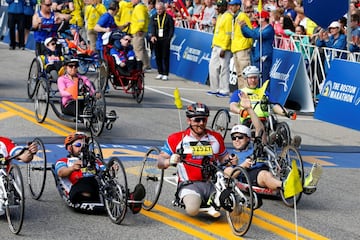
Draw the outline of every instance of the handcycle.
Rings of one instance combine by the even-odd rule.
[[[19,166],[11,161],[24,153],[23,152],[29,148],[25,147],[15,155],[6,160],[0,153],[0,187],[3,194],[2,198],[0,198],[0,204],[4,205],[9,228],[12,233],[17,234],[20,232],[23,224],[25,208],[25,197],[23,177]],[[41,196],[45,182],[44,170],[40,169],[42,165],[39,167],[39,162],[46,162],[45,147],[40,138],[35,138],[32,142],[36,143],[38,147],[37,153],[33,155],[33,160],[27,164],[28,183],[32,197],[36,199]],[[38,174],[38,170],[40,170],[40,174]]]
[[[269,112],[269,116],[260,118],[260,119],[264,124],[266,135],[267,133],[268,142],[276,144],[280,148],[291,144],[291,133],[289,125],[284,121],[280,121],[277,116],[272,109],[272,106],[276,104],[281,107],[286,117],[292,120],[296,119],[296,112],[287,112],[284,107],[280,104],[274,103],[269,101],[267,97],[263,97],[263,100],[256,102],[254,108],[255,108],[259,103],[261,107]],[[231,121],[231,117],[229,111],[224,108],[217,111],[211,124],[211,128],[221,133],[224,139],[227,134],[227,132],[231,130],[231,126],[230,128],[229,125]],[[250,121],[249,127],[253,130],[253,127]]]
[[[116,113],[113,109],[107,115],[106,110],[106,104],[103,92],[100,92],[101,96],[100,98],[90,95],[90,91],[87,86],[79,81],[79,90],[78,99],[84,101],[84,112],[77,117],[66,115],[60,112],[56,106],[56,103],[61,103],[61,97],[58,93],[57,84],[54,80],[49,81],[41,77],[36,86],[34,101],[35,105],[35,117],[38,123],[44,122],[47,116],[49,104],[58,118],[65,121],[72,122],[80,121],[80,122],[84,123],[85,127],[91,131],[95,136],[99,136],[102,132],[105,126],[107,130],[111,130],[114,122],[117,118]]]
[[[286,145],[280,150],[273,145],[268,144],[263,142],[262,137],[263,131],[261,131],[259,135],[255,137],[254,144],[254,153],[250,156],[254,163],[259,162],[264,162],[269,167],[269,171],[273,174],[272,175],[282,181],[286,179],[292,168],[292,160],[295,160],[299,173],[302,186],[304,182],[304,168],[302,158],[300,153],[298,149],[291,145]],[[267,188],[256,186],[252,186],[253,192],[257,194],[263,195],[280,197],[285,205],[289,207],[293,207],[296,201],[297,204],[300,200],[302,195],[302,191],[293,197],[286,198],[284,194],[284,188],[274,190]],[[237,186],[242,190],[246,190],[248,186],[239,181]]]
[[[137,103],[141,103],[143,99],[145,87],[144,78],[144,72],[142,69],[142,62],[137,60],[135,69],[130,70],[129,76],[122,75],[116,68],[115,60],[110,54],[110,50],[112,47],[113,40],[112,38],[117,35],[113,33],[110,37],[109,43],[103,45],[103,58],[98,69],[98,82],[96,87],[101,90],[105,91],[110,81],[114,89],[119,89],[123,90],[127,94],[131,94]]]
[[[205,163],[201,165],[194,164],[195,167],[200,167],[206,175],[208,173],[216,189],[215,196],[213,202],[217,209],[225,209],[228,222],[233,232],[237,236],[242,236],[246,234],[250,227],[252,220],[254,205],[253,193],[250,180],[246,170],[241,167],[235,167],[230,177],[225,177],[221,165]],[[145,154],[140,171],[139,183],[143,184],[146,190],[146,195],[142,207],[145,210],[150,211],[157,204],[162,190],[164,179],[164,169],[159,169],[157,166],[157,157],[160,153],[160,150],[156,147],[151,147]],[[184,207],[183,203],[176,197],[172,205],[177,206]],[[243,183],[243,189],[238,188],[240,178]],[[209,206],[203,205],[199,212],[206,210]],[[233,177],[234,174],[239,175],[238,178]],[[182,159],[181,161],[191,164]],[[223,164],[226,165],[228,161]]]

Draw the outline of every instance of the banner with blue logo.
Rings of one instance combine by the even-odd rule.
[[[300,105],[300,111],[305,112],[314,112],[314,108],[312,99],[309,79],[306,70],[303,58],[301,53],[288,51],[279,49],[274,49],[273,54],[273,64],[270,73],[269,98],[271,102],[277,103],[284,105],[287,100],[290,100]]]
[[[180,28],[175,28],[175,32],[173,37],[171,41],[170,52],[170,71],[171,73],[189,80],[205,84],[207,80],[209,69],[208,70],[211,53],[211,47],[212,39],[213,35],[208,33],[202,32],[196,30]],[[153,55],[152,60],[152,66],[157,69],[156,64]]]
[[[360,64],[337,59],[335,59],[331,62],[331,66],[321,91],[319,101],[314,116],[317,119],[332,123],[353,129],[360,130],[359,117],[360,119],[360,82],[359,80]]]

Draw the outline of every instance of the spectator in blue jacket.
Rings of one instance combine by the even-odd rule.
[[[339,22],[337,21],[333,21],[328,28],[328,31],[323,30],[320,30],[319,37],[316,41],[316,46],[320,47],[324,47],[337,49],[342,50],[347,50],[347,41],[346,36],[345,34],[341,32],[341,26]],[[336,56],[332,57],[346,59],[346,53],[344,53],[338,52]]]
[[[261,79],[262,79],[261,84],[270,78],[270,72],[272,64],[273,46],[274,39],[275,33],[273,27],[269,24],[269,20],[270,14],[266,11],[261,11],[259,17],[259,25],[256,29],[251,29],[246,25],[245,21],[239,22],[243,35],[248,38],[252,38],[254,42],[251,51],[251,65],[255,66],[261,70],[262,74]]]
[[[6,0],[6,1],[8,5],[8,25],[10,37],[10,50],[14,50],[15,49],[17,44],[16,41],[16,28],[18,32],[19,43],[18,44],[20,48],[24,50],[25,49],[24,34],[24,1],[22,0]]]
[[[35,12],[35,7],[37,3],[37,0],[25,0],[24,3],[24,44],[26,45],[29,34],[32,27],[32,19]]]
[[[349,51],[352,52],[360,52],[360,46],[359,48],[360,40],[360,25],[359,27],[360,21],[360,16],[357,14],[352,14],[351,17],[351,21],[350,25],[351,29],[351,41],[349,45]]]

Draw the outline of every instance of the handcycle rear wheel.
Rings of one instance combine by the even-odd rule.
[[[104,197],[105,206],[109,217],[113,223],[120,224],[125,217],[127,209],[128,191],[127,179],[126,176],[125,169],[121,161],[118,158],[114,157],[110,159],[107,168],[110,177],[107,183],[105,196]]]
[[[25,197],[23,180],[21,172],[19,166],[11,163],[8,175],[8,182],[7,186],[8,198],[8,202],[5,206],[6,215],[10,231],[15,234],[19,233],[22,227],[24,218],[25,202]]]
[[[135,83],[133,83],[132,90],[132,94],[135,99],[137,103],[141,103],[143,99],[145,87],[144,78],[144,74],[139,72],[138,77]]]
[[[27,84],[27,92],[29,99],[32,99],[35,93],[36,87],[41,71],[40,62],[39,64],[38,58],[34,58],[31,63],[28,75]]]
[[[91,118],[90,129],[92,133],[96,136],[100,136],[104,128],[104,126],[106,119],[106,107],[105,96],[103,95],[98,99],[94,100],[95,102],[93,103],[92,110],[93,115]]]
[[[37,84],[35,94],[35,101],[34,99],[35,107],[35,116],[38,123],[43,123],[46,118],[48,110],[49,104],[49,88],[47,82],[47,80],[41,77],[38,83]]]
[[[249,176],[247,172],[244,168],[240,167],[235,167],[231,175],[228,187],[232,189],[234,198],[233,209],[231,212],[227,210],[226,214],[228,222],[233,232],[237,236],[244,236],[250,228],[252,222],[254,202],[253,193],[251,182]],[[239,184],[247,186],[245,191],[241,191]]]
[[[158,201],[161,192],[164,179],[164,169],[159,169],[157,166],[157,157],[160,153],[160,150],[156,147],[151,147],[147,152],[143,160],[140,174],[139,183],[143,184],[146,191],[145,200],[142,205],[142,209],[149,211],[155,206]]]
[[[278,122],[276,126],[276,132],[277,136],[279,139],[279,144],[278,142],[279,147],[284,147],[291,144],[291,134],[289,125],[285,122]]]
[[[281,169],[281,177],[280,175],[281,180],[285,180],[290,172],[292,168],[292,160],[295,160],[299,172],[301,183],[302,187],[303,186],[304,180],[304,170],[302,158],[297,148],[293,146],[289,145],[283,149],[281,153],[279,162]],[[294,207],[295,202],[294,201],[294,197],[285,198],[283,188],[280,192],[281,197],[285,205],[289,207]],[[295,194],[296,203],[297,203],[301,200],[302,192],[301,192],[296,195]]]
[[[38,149],[37,153],[33,156],[33,160],[28,163],[27,166],[27,172],[28,184],[32,198],[36,200],[40,199],[42,195],[45,185],[46,176],[47,168],[47,163],[46,152],[45,147],[41,139],[37,138],[36,138],[32,141],[36,143]]]
[[[228,127],[230,122],[230,115],[227,109],[219,109],[215,115],[215,116],[211,125],[211,128],[215,131],[219,132],[223,137],[225,139],[228,129],[229,131]]]

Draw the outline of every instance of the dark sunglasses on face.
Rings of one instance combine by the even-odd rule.
[[[54,42],[52,42],[48,45],[55,46],[56,46],[56,43]]]
[[[77,65],[68,65],[69,68],[77,68],[79,66]]]
[[[122,39],[128,42],[130,42],[132,40],[128,38],[124,38]]]
[[[234,141],[238,139],[242,140],[243,139],[246,137],[243,135],[237,135],[235,136],[231,136],[231,139]]]
[[[52,3],[48,3],[50,4],[43,4],[48,7],[52,6]]]
[[[202,121],[202,122],[206,122],[207,120],[207,118],[205,117],[201,117],[197,118],[191,118],[192,121],[199,123]]]
[[[77,142],[77,143],[72,144],[72,146],[79,147],[77,148],[82,147],[83,144],[81,142]]]

